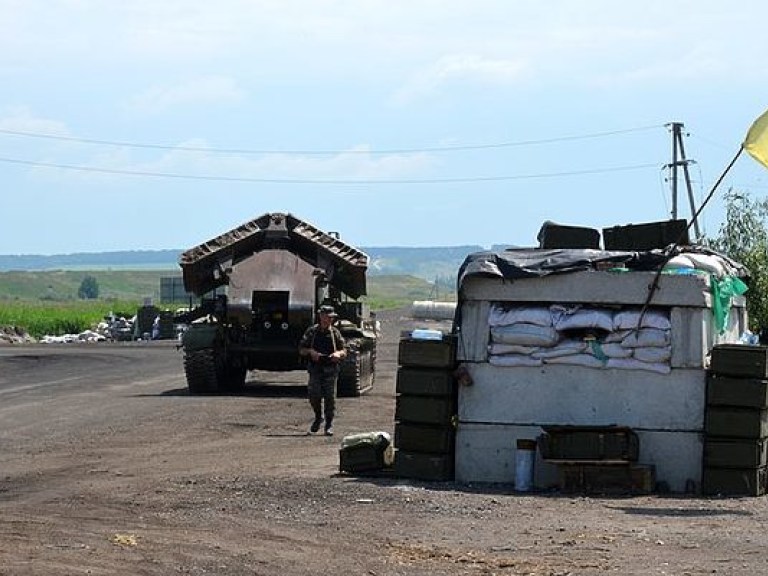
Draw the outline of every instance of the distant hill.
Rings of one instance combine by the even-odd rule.
[[[178,259],[183,250],[168,250],[113,251],[109,252],[64,254],[56,255],[0,255],[0,272],[9,271],[88,270],[164,270],[179,272]],[[444,284],[454,281],[458,269],[468,254],[484,250],[481,246],[468,245],[448,247],[366,247],[359,248],[370,256],[369,275],[408,275],[431,281],[438,279]],[[493,246],[491,250],[502,250],[505,246]]]
[[[178,269],[178,258],[182,250],[142,250],[138,251],[120,251],[89,253],[81,253],[50,255],[0,255],[0,271],[23,271],[109,269]]]

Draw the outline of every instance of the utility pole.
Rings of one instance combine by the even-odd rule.
[[[672,219],[678,219],[678,169],[682,168],[686,185],[695,236],[697,240],[701,238],[694,197],[688,165],[694,161],[686,159],[685,151],[682,136],[684,125],[678,121],[668,124],[672,130],[672,162],[665,167],[672,171]]]

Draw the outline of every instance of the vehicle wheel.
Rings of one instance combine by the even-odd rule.
[[[359,396],[361,367],[360,354],[359,350],[349,349],[347,353],[347,357],[341,365],[337,382],[337,396],[342,397],[352,397]]]
[[[215,355],[213,349],[205,349],[185,352],[184,363],[184,368],[188,387],[190,394],[208,394],[217,392],[219,387],[216,368]]]

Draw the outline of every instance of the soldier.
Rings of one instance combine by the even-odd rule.
[[[333,421],[335,409],[335,393],[340,363],[346,356],[346,344],[339,330],[332,325],[337,316],[333,307],[328,305],[322,305],[318,311],[318,323],[308,328],[304,334],[299,346],[299,355],[308,358],[308,395],[310,404],[314,412],[314,420],[311,425],[309,433],[314,434],[318,432],[325,416],[325,435],[333,436]]]

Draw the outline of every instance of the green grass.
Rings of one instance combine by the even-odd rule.
[[[145,270],[137,271],[115,270],[18,272],[0,272],[0,326],[14,326],[25,330],[35,337],[79,332],[93,327],[111,311],[119,315],[133,316],[146,298],[151,298],[158,307],[173,309],[177,306],[160,302],[160,278],[177,275],[179,271],[159,270]],[[414,300],[435,299],[433,285],[423,279],[403,275],[399,276],[368,276],[368,295],[365,300],[371,310],[391,309],[411,305]],[[94,276],[98,284],[100,298],[91,300],[79,300],[76,293],[86,275]],[[445,288],[441,287],[439,300],[455,300],[455,294],[445,294]]]
[[[166,270],[111,270],[79,271],[68,270],[64,271],[22,271],[0,272],[0,306],[5,299],[41,299],[63,301],[76,299],[78,290],[83,279],[87,276],[93,276],[98,284],[100,298],[124,300],[142,300],[147,297],[157,300],[160,294],[160,278],[166,276],[179,275],[178,271]]]
[[[70,333],[78,333],[94,327],[110,312],[120,315],[133,316],[138,309],[140,303],[127,301],[87,300],[62,302],[44,301],[32,301],[17,300],[10,302],[0,302],[0,326],[12,326],[25,330],[31,335],[37,338],[47,334],[52,335],[60,335]]]

